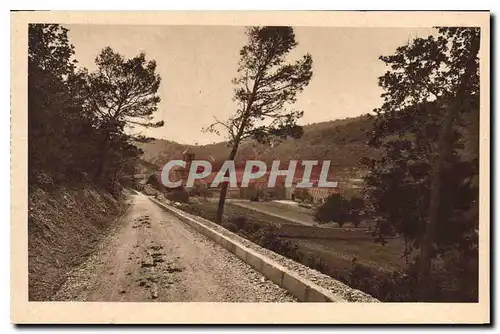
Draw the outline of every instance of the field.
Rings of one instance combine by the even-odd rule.
[[[229,199],[228,203],[260,212],[275,217],[287,220],[290,223],[309,226],[319,226],[317,222],[313,218],[314,210],[299,206],[298,203],[290,204],[294,202],[288,201],[284,201],[280,202],[276,201],[266,201],[254,202],[246,200],[236,200]],[[320,225],[323,227],[337,227],[337,223],[325,223]],[[367,227],[368,223],[362,222],[358,227]],[[343,227],[354,227],[349,223],[345,223]]]
[[[405,267],[405,262],[402,256],[404,244],[399,240],[391,240],[388,244],[384,245],[379,244],[367,239],[359,240],[352,239],[348,240],[300,239],[295,238],[291,239],[299,244],[300,249],[307,253],[315,254],[327,262],[329,273],[340,272],[346,275],[352,268],[353,260],[371,269],[377,273],[391,272]]]
[[[405,246],[404,240],[397,238],[390,239],[383,245],[375,241],[370,227],[339,226],[333,223],[312,225],[299,223],[297,218],[308,213],[306,209],[288,204],[272,202],[254,202],[232,199],[225,203],[225,208],[221,226],[263,247],[318,271],[346,284],[352,288],[365,292],[383,302],[413,302],[418,300],[418,283],[416,273],[415,259],[410,256],[407,258],[403,257]],[[469,286],[462,291],[455,278],[449,273],[451,268],[459,273],[464,270],[460,267],[454,267],[457,254],[447,254],[447,257],[440,257],[435,260],[431,269],[434,278],[432,282],[433,296],[429,301],[435,302],[450,301],[477,301],[476,281],[476,277],[472,275],[468,278]],[[182,210],[215,222],[218,203],[212,198],[207,202],[196,197],[190,197],[189,203],[182,204]],[[284,217],[295,217],[294,222]],[[472,261],[466,266],[475,266]]]
[[[265,202],[257,203],[238,201],[227,201],[225,207],[224,216],[221,225],[238,234],[260,245],[292,259],[341,281],[352,287],[368,293],[382,301],[410,301],[413,293],[405,279],[400,273],[407,267],[405,261],[402,257],[404,246],[403,240],[395,239],[389,240],[387,244],[382,245],[374,241],[367,228],[313,226],[295,223],[283,218],[284,214],[297,216],[296,208],[291,206],[287,213],[288,204]],[[217,202],[185,204],[183,209],[191,213],[215,221]],[[255,209],[256,204],[269,210],[279,207],[280,213],[271,215]],[[253,203],[253,207],[249,209],[248,203]]]
[[[225,205],[224,216],[227,220],[231,217],[244,215],[246,217],[251,220],[263,222],[272,225],[294,224],[287,219],[274,216],[270,215],[260,211],[244,207],[238,204],[243,201],[227,201]],[[215,214],[217,210],[217,202],[213,201],[205,204],[191,204],[191,207],[198,208],[211,218],[206,219],[215,220]],[[245,204],[250,203],[250,201],[246,201]]]
[[[246,200],[232,200],[231,204],[251,209],[267,214],[271,216],[285,219],[289,221],[289,223],[295,223],[299,224],[313,226],[317,224],[313,219],[313,211],[310,209],[304,208],[297,205],[280,203],[274,201],[258,202],[254,202]]]
[[[351,271],[354,257],[357,264],[361,264],[373,270],[374,274],[379,273],[381,274],[404,268],[406,264],[402,256],[404,244],[401,240],[390,240],[385,246],[374,242],[370,234],[363,228],[328,228],[308,226],[299,226],[292,224],[287,220],[252,209],[242,207],[240,203],[247,205],[261,205],[270,208],[278,207],[283,211],[279,214],[297,215],[298,210],[296,211],[291,207],[289,211],[284,210],[290,205],[270,202],[261,202],[257,204],[252,202],[239,202],[226,202],[224,216],[226,221],[235,216],[244,216],[249,221],[256,221],[275,226],[279,225],[282,238],[295,242],[303,253],[316,256],[326,262],[328,274],[339,276],[347,275]],[[206,204],[195,204],[189,205],[208,219],[213,220],[217,209],[217,203],[208,203]],[[290,237],[291,234],[292,230],[294,237]],[[300,237],[301,230],[304,231]]]

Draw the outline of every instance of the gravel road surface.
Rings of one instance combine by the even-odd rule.
[[[53,299],[58,300],[87,301],[131,301],[135,302],[148,301],[171,302],[296,302],[293,296],[264,277],[225,249],[209,240],[171,214],[166,212],[148,199],[144,194],[132,195],[130,209],[114,232],[104,240],[94,254],[81,266],[70,272],[68,278]]]

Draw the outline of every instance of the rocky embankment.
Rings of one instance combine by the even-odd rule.
[[[77,187],[44,187],[32,186],[29,191],[28,211],[29,295],[29,301],[44,301],[49,300],[65,281],[67,273],[85,261],[103,237],[107,235],[113,228],[114,224],[124,211],[126,204],[124,198],[115,198],[107,191],[88,185]]]

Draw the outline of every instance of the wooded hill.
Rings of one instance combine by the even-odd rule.
[[[367,156],[372,157],[378,153],[367,147],[367,132],[372,130],[373,120],[369,115],[363,115],[358,117],[304,125],[304,135],[299,139],[287,139],[272,147],[255,143],[254,141],[245,141],[240,148],[236,160],[241,162],[250,159],[259,159],[268,163],[273,160],[287,161],[292,159],[301,160],[309,159],[314,160],[331,160],[331,169],[360,168],[360,158]],[[188,146],[198,159],[209,159],[215,161],[223,161],[227,159],[230,150],[226,142],[204,145],[184,145],[173,141],[157,139],[147,143],[136,143],[144,152],[142,159],[157,166],[161,166],[170,159],[177,159],[182,157],[182,153]]]
[[[303,127],[304,135],[299,139],[288,139],[280,143],[273,148],[250,141],[242,143],[236,159],[238,163],[250,159],[258,159],[269,163],[273,160],[287,161],[292,159],[301,160],[331,160],[331,171],[344,171],[350,174],[349,170],[355,170],[364,168],[359,161],[364,157],[376,157],[379,153],[367,145],[368,133],[373,130],[374,117],[366,115],[356,117],[310,124]],[[205,145],[186,145],[163,139],[156,139],[148,143],[136,142],[136,146],[142,149],[144,153],[141,158],[141,170],[152,170],[156,167],[160,167],[170,159],[181,159],[183,150],[189,147],[197,159],[205,159],[215,161],[223,161],[227,159],[230,150],[226,142],[222,142]],[[479,124],[478,109],[462,116],[460,132],[464,135],[464,149],[460,152],[467,160],[477,158],[479,154]]]

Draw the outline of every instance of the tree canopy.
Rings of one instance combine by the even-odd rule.
[[[147,61],[144,51],[130,59],[126,59],[121,55],[113,51],[110,47],[105,47],[95,60],[97,70],[87,75],[87,89],[88,107],[92,109],[100,121],[104,122],[113,121],[122,122],[130,126],[138,125],[151,127],[156,126],[162,126],[164,122],[151,123],[154,114],[157,110],[157,104],[161,101],[157,93],[162,79],[155,72],[157,66],[155,60]]]
[[[156,65],[155,60],[147,61],[144,52],[130,59],[126,59],[107,46],[96,58],[97,70],[91,73],[86,69],[79,67],[74,55],[74,47],[69,41],[66,28],[56,24],[29,24],[28,81],[28,108],[30,183],[37,182],[33,177],[42,172],[50,174],[57,179],[64,182],[78,181],[83,177],[113,188],[120,178],[132,176],[135,170],[135,163],[141,151],[131,143],[131,139],[148,140],[144,135],[133,136],[131,131],[126,131],[126,127],[140,126],[147,127],[163,126],[163,121],[152,123],[159,99],[157,92],[162,79],[155,73]]]
[[[478,157],[460,155],[468,138],[464,137],[464,121],[470,113],[478,116],[479,79],[477,49],[480,29],[472,28],[439,28],[437,36],[432,35],[427,38],[416,38],[407,45],[399,47],[394,55],[379,57],[390,68],[379,80],[379,85],[384,89],[382,106],[376,110],[375,125],[369,141],[370,147],[383,150],[380,159],[363,159],[370,172],[366,178],[366,194],[371,211],[377,222],[374,233],[378,240],[384,242],[387,235],[399,234],[406,240],[405,255],[419,258],[414,251],[422,248],[429,230],[429,214],[433,204],[436,211],[434,220],[436,229],[432,236],[431,258],[442,257],[445,253],[455,250],[472,260],[477,254],[477,237],[478,217],[472,214],[478,199],[478,190],[474,180],[478,173]],[[436,198],[436,189],[440,195]]]
[[[362,211],[364,207],[364,202],[362,198],[356,197],[347,198],[339,194],[331,194],[322,205],[317,208],[314,217],[319,223],[335,222],[341,227],[346,223],[351,223],[356,227],[361,223],[362,215]]]

